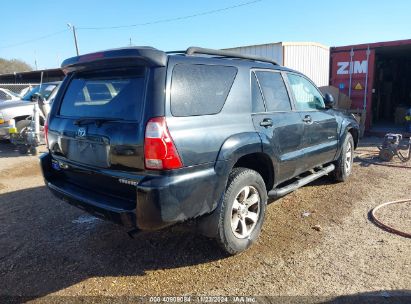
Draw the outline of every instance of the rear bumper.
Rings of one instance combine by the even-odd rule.
[[[88,189],[68,182],[59,176],[59,171],[52,168],[52,157],[47,152],[40,157],[41,166],[46,185],[57,197],[98,217],[109,220],[122,225],[143,230],[156,230],[164,227],[209,213],[215,209],[225,187],[224,178],[217,175],[211,164],[200,168],[183,169],[170,172],[165,175],[148,175],[144,176],[136,175],[134,179],[130,178],[130,174],[126,174],[126,180],[135,184],[135,196],[133,200],[128,200],[103,194],[97,189]],[[112,182],[119,182],[120,176],[116,176]]]
[[[129,210],[111,206],[108,202],[107,198],[100,198],[95,194],[92,195],[86,191],[78,187],[58,181],[46,182],[46,184],[53,194],[60,199],[89,213],[97,217],[107,220],[129,227],[136,227],[135,213]]]

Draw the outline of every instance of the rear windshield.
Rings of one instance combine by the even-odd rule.
[[[127,120],[139,120],[143,101],[144,91],[144,68],[134,68],[136,69],[101,71],[97,71],[90,73],[77,73],[70,82],[62,101],[60,109],[60,115],[68,117],[103,118]]]

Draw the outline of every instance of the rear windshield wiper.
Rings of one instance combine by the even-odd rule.
[[[78,119],[74,121],[74,125],[79,125],[77,126],[91,124],[95,123],[97,127],[100,127],[103,123],[110,122],[120,121],[124,119],[102,118],[84,118],[82,119]]]

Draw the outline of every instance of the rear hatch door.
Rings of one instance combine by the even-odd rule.
[[[78,164],[92,167],[98,169],[107,169],[125,171],[138,171],[144,169],[143,149],[144,139],[144,129],[141,122],[144,106],[146,82],[148,68],[142,66],[129,68],[111,68],[103,70],[98,70],[75,72],[70,75],[64,92],[49,122],[49,146],[52,154],[60,159],[65,159]]]

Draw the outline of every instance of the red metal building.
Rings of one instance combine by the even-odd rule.
[[[405,123],[405,113],[411,106],[411,39],[407,40],[395,41],[335,47],[330,48],[330,71],[330,84],[338,88],[352,99],[352,109],[366,109],[365,130],[373,132],[397,131],[401,132]]]

